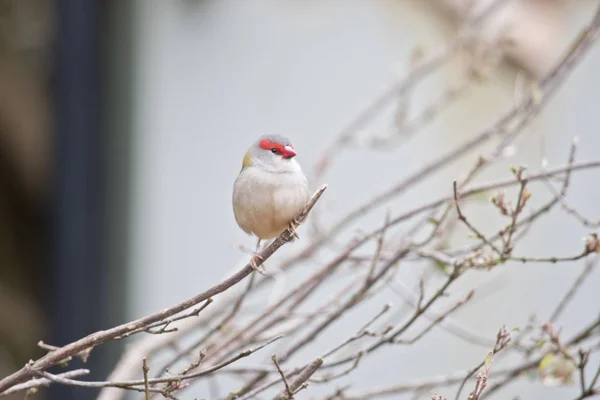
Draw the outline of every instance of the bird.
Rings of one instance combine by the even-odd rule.
[[[261,135],[248,149],[243,158],[242,167],[233,185],[232,203],[234,216],[237,224],[247,235],[253,235],[258,238],[255,251],[250,263],[253,269],[259,273],[264,274],[257,266],[257,260],[264,261],[259,253],[261,241],[276,238],[288,228],[294,236],[298,238],[296,231],[299,222],[296,218],[306,205],[310,198],[310,192],[308,182],[296,157],[297,153],[289,138],[282,135]]]

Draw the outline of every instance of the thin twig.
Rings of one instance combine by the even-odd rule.
[[[427,333],[444,320],[447,316],[451,314],[470,300],[471,300],[474,294],[474,289],[468,293],[466,297],[455,304],[449,309],[445,312],[441,314],[434,320],[423,330],[418,334],[411,339],[406,340],[404,339],[398,339],[394,340],[394,343],[407,344],[412,344],[423,338]]]
[[[40,387],[48,387],[52,382],[52,380],[45,378],[35,378],[37,379],[32,379],[20,384],[15,385],[9,389],[1,393],[0,392],[0,397],[31,389],[36,389]],[[58,377],[70,379],[70,378],[74,378],[89,374],[91,372],[87,369],[78,369],[70,371],[55,375]]]
[[[143,357],[142,364],[143,376],[144,382],[145,400],[150,400],[150,395],[148,377],[149,367],[147,363],[147,359]]]
[[[288,392],[296,393],[309,379],[319,368],[323,363],[323,359],[320,357],[318,357],[303,370],[291,383],[288,388],[275,397],[274,400],[283,400],[292,399]]]
[[[455,207],[457,212],[458,218],[461,221],[466,225],[468,229],[472,231],[476,236],[496,252],[499,256],[503,256],[501,250],[495,246],[492,242],[487,239],[485,235],[484,235],[470,223],[464,214],[463,214],[459,204],[459,197],[457,189],[457,182],[455,179],[453,182],[453,190]]]
[[[461,383],[458,389],[455,399],[459,400],[461,392],[469,379],[480,369],[485,366],[487,362],[490,362],[492,357],[507,346],[510,341],[510,334],[503,328],[498,331],[497,336],[496,343],[493,348],[491,353],[479,364],[471,370],[469,372],[464,378]],[[476,393],[478,398],[481,394],[481,391],[478,392],[478,389],[483,390],[481,387],[481,380],[479,380],[473,393]],[[487,370],[486,375],[487,377]]]
[[[170,377],[149,379],[145,378],[141,380],[137,380],[121,382],[99,381],[79,381],[68,379],[42,371],[35,371],[35,373],[56,382],[79,387],[94,388],[113,387],[144,392],[148,391],[158,393],[164,393],[164,389],[146,388],[146,384],[151,385],[162,383],[178,383],[187,380],[207,375],[223,368],[258,351],[277,340],[281,339],[284,335],[279,335],[254,348],[241,352],[233,357],[221,363],[192,374],[174,376]]]
[[[292,398],[294,394],[288,383],[284,373],[281,368],[277,360],[276,354],[272,354],[272,360],[277,370],[280,375],[285,387],[285,390],[290,399],[291,398]]]

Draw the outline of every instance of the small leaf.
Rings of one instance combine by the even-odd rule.
[[[441,223],[440,222],[438,219],[432,217],[427,220],[427,221],[432,224],[436,226],[437,226]]]
[[[434,268],[441,271],[442,272],[446,272],[448,264],[445,263],[438,260],[434,260],[433,263]]]
[[[489,196],[487,191],[482,190],[474,193],[470,196],[471,200],[487,202],[489,198],[488,196]]]
[[[543,357],[538,366],[538,370],[541,372],[542,372],[550,366],[554,360],[555,357],[554,354],[550,353]]]
[[[485,359],[485,375],[487,376],[489,372],[492,362],[493,356],[493,352],[489,352]]]

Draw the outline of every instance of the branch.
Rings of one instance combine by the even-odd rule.
[[[34,371],[34,373],[57,383],[72,386],[90,388],[99,388],[112,387],[148,393],[149,392],[166,394],[173,390],[173,387],[177,388],[180,382],[210,374],[227,366],[260,350],[266,346],[282,338],[284,335],[279,335],[254,348],[241,352],[227,360],[223,362],[192,374],[172,376],[172,377],[149,379],[147,377],[147,372],[144,373],[144,379],[122,382],[100,381],[79,381],[65,378],[58,375],[50,374],[44,371]],[[170,384],[164,389],[149,387],[149,385],[161,384],[159,383],[166,383]]]
[[[277,358],[275,352],[272,356],[272,360],[278,372],[281,377],[285,387],[285,392],[290,397],[288,398],[292,398],[294,393],[287,381],[286,377],[279,364],[277,360]]]
[[[0,393],[13,386],[35,376],[40,372],[60,362],[67,357],[71,357],[85,350],[117,338],[122,337],[175,315],[215,296],[227,290],[238,283],[254,271],[249,262],[244,268],[226,280],[195,296],[175,306],[139,319],[107,330],[96,332],[49,353],[45,356],[27,365],[20,370],[0,380]],[[287,229],[264,250],[260,254],[264,262],[283,245],[292,240],[293,234]],[[323,184],[313,196],[296,219],[302,223],[328,186]]]
[[[36,389],[40,387],[48,387],[52,382],[52,380],[45,378],[38,378],[36,379],[32,379],[26,382],[12,386],[11,388],[1,393],[0,392],[0,397],[5,396],[22,391],[32,389]],[[62,378],[73,378],[89,374],[90,371],[87,369],[79,369],[55,375]]]
[[[459,197],[457,187],[457,182],[455,179],[453,182],[453,189],[454,201],[457,214],[459,220],[463,222],[475,235],[478,238],[486,244],[493,250],[502,258],[503,252],[495,246],[492,242],[488,240],[486,236],[482,233],[470,223],[464,214],[463,214],[459,204]]]
[[[549,178],[566,172],[590,169],[600,167],[600,160],[596,160],[570,164],[557,167],[530,174],[527,179],[530,182]],[[375,233],[381,232],[385,228],[398,224],[400,222],[407,220],[428,210],[436,208],[454,199],[454,196],[445,196],[421,205],[403,213],[392,219],[389,223]],[[508,179],[499,180],[487,183],[472,186],[459,193],[458,198],[461,199],[490,191],[515,185],[521,182],[515,178],[506,178]]]
[[[149,367],[147,363],[147,359],[143,358],[142,366],[144,382],[145,400],[150,400],[150,395],[148,377]]]
[[[301,372],[292,382],[289,387],[289,392],[296,393],[300,390],[302,386],[307,385],[306,382],[319,368],[323,363],[323,359],[320,357],[318,357]],[[287,390],[284,390],[278,395],[273,400],[286,400],[291,399]]]

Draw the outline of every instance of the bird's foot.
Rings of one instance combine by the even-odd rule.
[[[257,272],[262,275],[266,275],[265,274],[264,264],[259,266],[258,263],[259,261],[260,263],[264,262],[264,259],[259,253],[255,252],[252,257],[250,261],[250,264],[253,269]],[[262,270],[260,267],[262,266]]]
[[[290,223],[288,227],[289,230],[296,239],[299,239],[296,229],[300,224],[300,222],[296,219],[298,218],[294,218]]]

